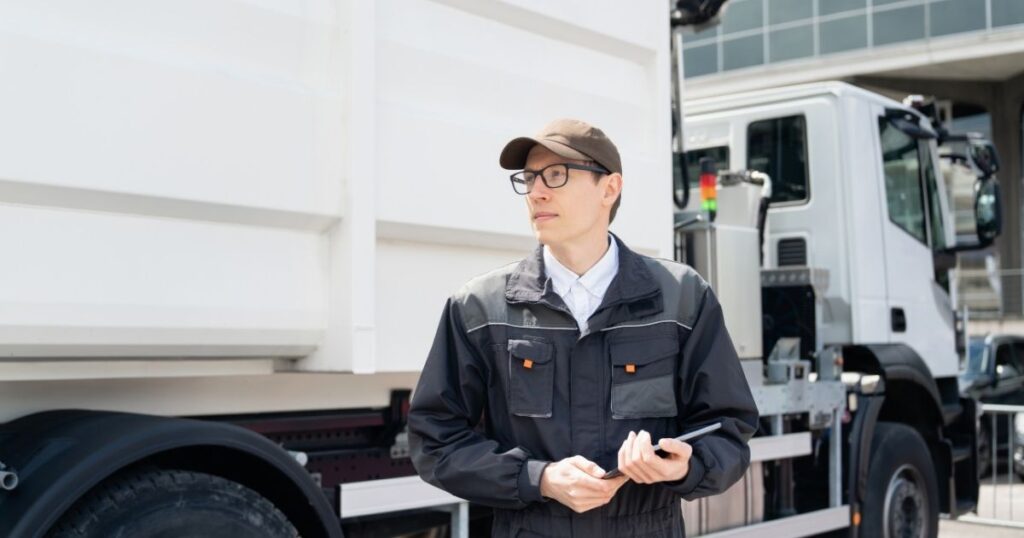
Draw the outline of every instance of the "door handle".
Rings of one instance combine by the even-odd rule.
[[[891,328],[893,332],[901,333],[906,332],[906,316],[904,310],[901,308],[891,308]]]

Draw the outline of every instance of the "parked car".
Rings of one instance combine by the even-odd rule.
[[[1024,405],[1024,336],[1003,334],[992,334],[982,337],[973,337],[969,340],[967,362],[960,376],[960,387],[962,395],[974,398],[986,404]],[[990,472],[993,461],[992,453],[993,425],[995,429],[998,463],[1004,462],[1009,446],[1011,428],[1014,435],[1014,471],[1024,478],[1024,414],[1018,414],[1012,421],[1006,419],[1004,415],[993,415],[987,414],[982,417],[979,434],[979,471],[983,477]]]

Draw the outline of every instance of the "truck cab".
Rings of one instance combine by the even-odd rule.
[[[836,353],[844,371],[851,420],[843,432],[852,453],[844,473],[843,500],[851,506],[851,525],[867,536],[898,524],[874,513],[890,514],[892,507],[873,506],[908,484],[914,509],[902,517],[912,535],[937,525],[938,511],[955,515],[974,505],[977,496],[976,415],[973,400],[959,396],[956,320],[949,275],[958,251],[986,247],[998,232],[998,188],[990,178],[977,179],[973,206],[974,234],[958,235],[947,186],[940,165],[936,133],[927,117],[911,107],[842,82],[826,82],[686,101],[683,132],[687,172],[676,176],[690,184],[678,214],[699,213],[709,193],[695,188],[699,166],[720,170],[718,185],[725,199],[727,170],[768,175],[762,195],[767,201],[758,224],[761,265],[761,346],[766,369],[781,345],[799,345],[795,355],[812,363],[827,353]],[[889,455],[899,460],[899,450],[885,444],[897,436],[922,448],[917,471],[905,473],[906,466],[885,461]],[[750,298],[731,311],[749,310]]]
[[[689,103],[686,135],[689,161],[708,155],[727,160],[726,168],[759,170],[771,176],[772,188],[764,246],[764,269],[807,266],[821,270],[827,277],[813,324],[790,336],[801,336],[808,350],[836,343],[901,343],[915,350],[935,378],[955,378],[959,366],[952,330],[935,332],[934,328],[954,326],[947,279],[937,274],[933,255],[954,245],[955,237],[945,188],[937,169],[938,156],[925,122],[914,124],[915,114],[896,102],[837,81],[774,91],[772,100],[763,92]]]

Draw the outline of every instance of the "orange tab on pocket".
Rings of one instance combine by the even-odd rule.
[[[529,369],[533,367],[533,360],[527,358],[526,360],[525,358],[523,364],[524,368],[525,368]]]
[[[625,372],[631,374],[635,373],[636,371],[636,364],[630,363],[629,363],[625,365]]]

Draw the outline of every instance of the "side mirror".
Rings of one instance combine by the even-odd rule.
[[[978,180],[975,185],[975,212],[977,236],[981,247],[989,246],[1001,232],[1002,226],[1000,191],[998,183],[994,178]]]
[[[983,179],[987,179],[993,176],[999,171],[1000,167],[998,156],[994,147],[990,142],[984,141],[972,141],[970,145],[971,157],[983,175]]]

